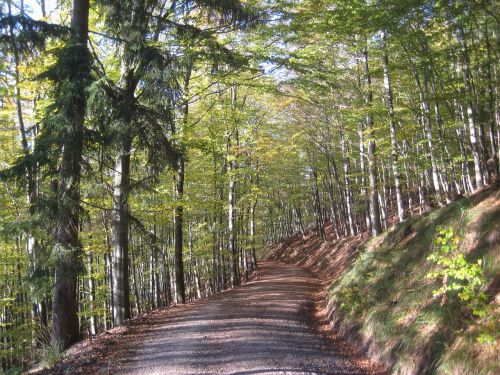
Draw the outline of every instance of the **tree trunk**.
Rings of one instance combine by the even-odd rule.
[[[405,210],[401,184],[401,180],[398,163],[398,147],[396,135],[396,126],[393,102],[393,96],[389,71],[389,62],[386,43],[386,36],[385,31],[382,32],[383,54],[383,64],[384,86],[386,93],[386,97],[389,116],[389,121],[391,144],[391,161],[395,184],[397,207],[397,213],[399,221],[401,222],[405,220]]]
[[[498,146],[496,136],[496,129],[497,127],[495,113],[495,91],[493,87],[493,78],[491,66],[494,64],[494,60],[492,56],[489,36],[488,34],[487,21],[486,19],[485,24],[484,36],[486,44],[487,55],[486,72],[488,100],[488,109],[489,135],[492,152],[492,164],[493,173],[497,180],[500,178],[500,172],[498,150]]]
[[[333,176],[337,185],[338,191],[338,195],[340,199],[339,206],[340,206],[339,213],[339,220],[342,226],[344,232],[344,236],[348,236],[348,224],[346,216],[347,216],[345,207],[346,207],[345,197],[344,190],[341,184],[337,166],[335,160],[333,153],[328,153],[329,163],[331,169],[330,173],[334,175]]]
[[[130,318],[129,281],[128,269],[129,269],[129,208],[130,179],[130,168],[131,138],[128,133],[122,135],[119,153],[116,159],[114,170],[113,205],[112,215],[113,229],[112,233],[113,243],[112,266],[113,264],[113,319],[114,325],[120,325]]]
[[[423,76],[424,80],[423,85],[420,80],[417,68],[410,57],[410,62],[412,66],[415,82],[418,90],[421,112],[420,117],[420,121],[427,144],[428,155],[430,159],[431,163],[432,178],[435,195],[436,203],[441,206],[442,205],[441,198],[441,187],[439,179],[439,173],[436,161],[434,142],[432,132],[431,117],[429,107],[425,93],[426,87],[427,87],[425,69]]]
[[[174,214],[174,258],[175,280],[176,302],[182,304],[186,303],[185,296],[184,269],[183,258],[183,218],[184,208],[182,202],[184,191],[184,156],[181,154],[176,162],[176,168],[174,173],[175,196],[176,202],[181,202],[175,207]]]
[[[236,185],[235,178],[236,178],[235,173],[237,166],[235,159],[236,157],[232,152],[232,139],[234,136],[236,144],[238,141],[238,130],[236,124],[229,124],[235,128],[228,132],[226,139],[226,152],[228,160],[228,239],[228,250],[231,256],[231,278],[232,288],[240,285],[239,269],[238,256],[235,241],[235,207],[236,201],[235,192],[236,194],[235,185]],[[231,102],[233,111],[236,111],[237,94],[236,87],[233,85],[231,89]]]
[[[483,174],[481,162],[481,152],[476,125],[475,110],[472,99],[474,95],[473,96],[472,78],[470,70],[469,58],[464,29],[461,27],[455,19],[454,21],[457,30],[456,38],[460,47],[461,57],[462,73],[466,98],[467,123],[468,127],[472,153],[474,161],[474,165],[476,188],[477,189],[484,187],[483,178]]]
[[[94,336],[97,332],[96,321],[94,311],[95,305],[94,307],[95,295],[95,284],[93,272],[93,257],[90,251],[87,256],[88,263],[87,268],[88,266],[88,282],[89,304],[89,315],[90,313],[89,322],[89,332],[90,336]]]
[[[14,60],[14,91],[17,122],[21,138],[21,146],[25,155],[30,155],[30,150],[23,112],[22,99],[20,81],[20,59],[19,52],[15,43],[11,44]],[[45,268],[41,263],[39,251],[37,248],[37,242],[33,234],[28,231],[26,234],[26,251],[28,255],[30,264],[29,271],[31,294],[34,295],[34,282],[33,278],[42,276],[47,277]],[[26,167],[26,202],[29,208],[30,216],[35,215],[35,206],[38,199],[37,168],[37,164],[35,163]],[[43,307],[46,303],[42,299],[38,304],[35,299],[32,304],[32,318],[39,317],[41,325],[46,326],[47,320],[46,314],[43,311]],[[15,37],[14,22],[12,19],[9,26],[9,33],[11,37]],[[9,17],[12,16],[12,1],[8,0],[7,3]],[[24,14],[24,6],[21,2],[21,13]],[[34,140],[36,135],[33,135]]]
[[[375,236],[379,235],[382,231],[380,217],[380,211],[378,199],[378,191],[376,169],[376,146],[373,134],[373,117],[371,109],[373,98],[371,83],[371,77],[369,67],[367,47],[362,51],[363,60],[363,64],[366,83],[366,93],[365,102],[367,107],[366,124],[366,129],[369,133],[368,152],[368,170],[370,194],[370,219],[372,231],[372,235]]]
[[[252,268],[254,271],[257,267],[256,246],[256,225],[255,216],[257,201],[256,199],[251,203],[250,214],[250,226],[251,246],[251,250]]]
[[[345,199],[349,228],[349,232],[351,236],[355,236],[356,232],[354,225],[352,195],[350,173],[350,167],[347,153],[348,153],[345,136],[345,129],[343,125],[340,125],[340,135],[339,133],[341,143],[342,161],[344,172]]]
[[[317,231],[319,236],[324,240],[326,239],[324,228],[324,221],[321,208],[321,204],[319,192],[318,179],[318,174],[316,170],[317,169],[313,169],[313,184],[314,194],[313,198],[315,203],[314,205],[316,212]]]
[[[186,303],[183,256],[183,231],[184,209],[182,201],[184,193],[185,163],[185,149],[180,144],[180,154],[177,158],[174,170],[174,194],[176,202],[180,203],[174,208],[174,260],[175,280],[176,302],[182,304]],[[183,86],[185,98],[189,97],[189,88],[192,70],[192,65],[189,65],[187,68]],[[189,112],[189,103],[186,98],[182,108],[183,113],[182,122],[184,128],[187,124]],[[174,125],[173,130],[174,135],[182,137],[184,129],[176,129]]]
[[[89,54],[87,49],[88,33],[89,0],[74,0],[72,13],[71,26],[76,32],[69,43],[75,53],[78,52],[81,58],[77,60],[73,59],[74,64],[70,78],[74,86],[71,93],[59,92],[60,95],[71,95],[71,98],[65,98],[65,102],[71,102],[72,106],[66,110],[68,124],[62,133],[62,143],[63,149],[59,175],[58,198],[54,251],[55,257],[55,274],[53,296],[53,335],[61,350],[65,349],[79,339],[79,330],[77,296],[77,279],[82,267],[80,258],[81,248],[78,238],[79,227],[80,183],[86,101],[85,90],[90,78]]]
[[[162,295],[160,279],[159,253],[159,250],[156,235],[156,229],[153,225],[152,234],[153,245],[152,252],[153,250],[154,273],[154,287],[156,302],[156,307],[159,308],[162,306]]]

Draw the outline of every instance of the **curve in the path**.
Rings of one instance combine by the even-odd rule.
[[[314,295],[321,287],[320,281],[309,271],[298,267],[267,262],[260,266],[258,276],[252,281],[237,289],[224,293],[214,300],[196,304],[187,309],[180,309],[179,313],[167,314],[164,318],[160,317],[143,332],[132,357],[122,361],[117,372],[123,374],[227,374],[239,375],[262,374],[361,374],[362,372],[336,351],[331,342],[316,333],[310,323],[309,317],[314,303]]]

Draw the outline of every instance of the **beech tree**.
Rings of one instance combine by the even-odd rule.
[[[337,0],[250,1],[226,0],[83,1],[62,2],[54,9],[51,4],[9,0],[0,7],[0,203],[0,358],[3,369],[26,366],[40,347],[66,348],[82,337],[93,336],[147,311],[201,298],[241,284],[256,267],[260,249],[298,234],[304,238],[313,231],[325,240],[331,232],[337,241],[350,236],[376,236],[386,228],[499,180],[498,28],[496,3],[483,1]]]

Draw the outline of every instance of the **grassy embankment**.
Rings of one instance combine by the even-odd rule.
[[[319,245],[318,239],[311,235],[303,241],[302,252],[297,240],[270,250],[269,258],[307,265],[324,272],[331,281],[328,291],[328,308],[333,327],[364,348],[369,355],[398,374],[500,374],[499,338],[500,334],[499,286],[500,244],[500,192],[491,187],[468,198],[463,197],[445,207],[415,218],[409,219],[362,245],[358,237],[338,243],[330,242],[326,245]],[[347,259],[350,265],[339,274],[338,264],[344,265]],[[445,293],[435,293],[442,288],[446,289]]]

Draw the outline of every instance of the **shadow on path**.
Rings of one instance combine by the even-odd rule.
[[[330,341],[316,333],[310,322],[314,301],[314,296],[321,288],[320,280],[309,271],[300,267],[263,262],[254,280],[237,289],[224,293],[217,298],[165,311],[149,321],[144,327],[131,327],[130,344],[135,349],[124,354],[112,373],[127,374],[228,374],[239,375],[262,374],[362,374],[363,372],[338,352]]]

